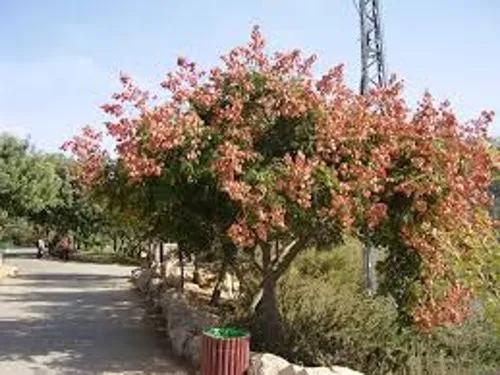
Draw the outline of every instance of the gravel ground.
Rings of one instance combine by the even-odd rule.
[[[132,267],[75,263],[32,259],[31,255],[23,254],[24,258],[8,258],[5,263],[19,267],[19,277],[0,280],[0,374],[14,375],[37,374],[160,374],[187,375],[189,370],[169,353],[168,344],[144,309],[139,296],[133,291],[127,280]]]

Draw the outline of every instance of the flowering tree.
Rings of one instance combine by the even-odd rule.
[[[177,71],[167,74],[162,86],[168,93],[161,99],[137,88],[129,77],[122,76],[123,91],[113,96],[114,101],[102,108],[114,118],[107,125],[107,133],[115,140],[118,157],[132,186],[147,186],[155,192],[156,212],[169,220],[176,216],[176,223],[182,223],[184,210],[194,222],[214,223],[221,238],[256,256],[255,269],[260,276],[263,296],[259,312],[270,332],[279,328],[275,295],[276,283],[298,252],[309,246],[329,245],[349,234],[386,248],[387,254],[382,266],[382,291],[393,295],[404,318],[424,328],[461,321],[466,315],[472,294],[479,285],[477,276],[484,272],[485,258],[493,251],[486,241],[491,224],[486,213],[490,200],[487,191],[492,163],[485,137],[486,128],[493,115],[485,111],[477,121],[460,124],[447,103],[436,106],[429,95],[425,95],[418,108],[412,112],[403,99],[401,83],[397,82],[361,97],[344,85],[342,66],[337,66],[317,80],[311,72],[315,57],[304,58],[298,50],[268,56],[260,30],[254,28],[249,45],[236,48],[222,58],[223,65],[204,73],[193,63],[180,57]],[[89,184],[99,184],[106,172],[104,151],[99,145],[99,134],[88,128],[67,145],[79,161],[81,178]]]

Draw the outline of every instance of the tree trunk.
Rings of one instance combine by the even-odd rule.
[[[198,257],[195,255],[193,255],[193,263],[194,267],[193,276],[193,283],[199,285],[201,280],[200,279],[199,264]]]
[[[180,245],[179,247],[178,245],[178,253],[180,269],[180,284],[179,289],[182,291],[180,292],[184,292],[185,277],[184,262],[184,255]]]
[[[216,284],[213,290],[210,302],[209,305],[214,306],[218,305],[220,299],[221,293],[221,287],[225,276],[227,271],[228,264],[226,260],[224,260],[221,268],[218,275],[217,279]]]
[[[121,253],[126,254],[127,248],[128,245],[127,245],[125,237],[122,235],[121,234],[118,238],[118,251]]]
[[[258,291],[254,295],[250,308],[250,313],[255,313],[257,306],[259,305],[263,295],[263,292],[265,275],[273,275],[267,277],[272,277],[275,284],[286,271],[299,252],[302,250],[306,243],[304,240],[300,241],[294,240],[282,250],[276,249],[276,259],[272,261],[270,266],[265,266],[268,271],[261,270],[264,276]],[[280,244],[276,243],[276,247]],[[272,259],[270,255],[268,259]]]
[[[231,267],[232,270],[239,282],[239,288],[238,293],[240,296],[248,291],[249,289],[248,285],[241,271],[236,264],[232,264]]]
[[[162,279],[164,279],[166,275],[166,269],[164,257],[164,243],[162,239],[160,242],[159,248],[160,246],[160,274]]]
[[[263,270],[262,297],[260,304],[257,310],[257,319],[261,333],[268,349],[278,349],[282,344],[284,336],[284,330],[278,306],[276,291],[276,279],[273,275],[271,253],[271,247],[267,244],[262,247]]]

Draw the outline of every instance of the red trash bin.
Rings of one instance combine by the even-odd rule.
[[[203,332],[202,339],[201,368],[201,375],[242,375],[247,374],[249,368],[250,356],[250,338],[249,333],[241,329],[229,328],[211,328]]]

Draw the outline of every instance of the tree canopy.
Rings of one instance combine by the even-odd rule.
[[[20,140],[12,136],[6,135],[0,135],[0,209],[11,214],[26,214],[30,212],[38,212],[47,207],[56,205],[59,201],[58,192],[62,183],[58,177],[53,163],[45,157],[30,151],[28,142]]]
[[[113,102],[102,107],[112,118],[106,125],[106,132],[116,143],[117,160],[113,162],[101,144],[102,133],[89,127],[64,146],[76,156],[80,179],[93,188],[99,187],[117,173],[122,173],[130,190],[145,194],[149,217],[156,217],[161,224],[155,227],[159,234],[168,233],[178,242],[208,239],[209,234],[241,251],[259,258],[255,263],[255,272],[260,275],[263,289],[262,313],[269,327],[276,323],[275,292],[276,282],[300,250],[313,246],[326,246],[350,236],[384,247],[387,254],[381,266],[382,292],[392,295],[399,307],[402,318],[426,330],[436,325],[461,322],[467,315],[472,297],[482,287],[491,288],[491,278],[483,277],[497,245],[490,242],[492,221],[488,217],[490,175],[493,163],[485,133],[493,113],[483,112],[477,120],[465,124],[459,121],[448,103],[436,104],[429,93],[425,95],[416,109],[409,108],[403,97],[402,84],[394,80],[386,87],[360,96],[344,84],[342,66],[334,67],[318,79],[312,73],[315,56],[304,58],[299,50],[266,54],[264,38],[256,27],[248,45],[235,48],[222,58],[222,65],[205,72],[184,58],[179,58],[177,70],[168,74],[161,85],[166,91],[165,95],[154,95],[138,88],[127,75],[120,77],[124,89],[113,96]]]
[[[102,230],[103,220],[102,210],[87,198],[81,188],[81,184],[74,177],[71,172],[73,162],[63,155],[39,152],[33,149],[27,140],[22,140],[10,135],[5,134],[0,136],[0,239],[7,237],[23,238],[23,241],[32,242],[37,231],[35,227],[44,232],[52,231],[56,238],[71,233],[84,237],[88,237]],[[10,240],[13,238],[4,238]]]

